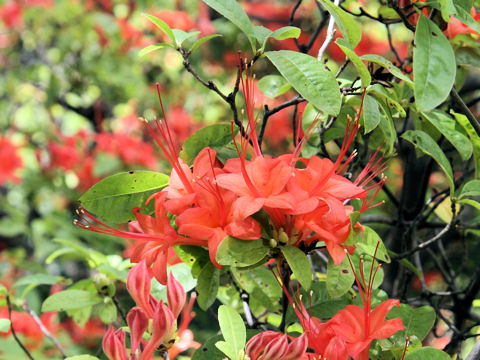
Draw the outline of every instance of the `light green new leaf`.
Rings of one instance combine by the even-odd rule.
[[[215,344],[217,348],[218,348],[227,355],[230,359],[235,360],[239,359],[239,353],[245,347],[246,339],[246,329],[242,318],[235,310],[225,305],[221,305],[218,310],[218,319],[221,331],[225,341],[220,341]]]
[[[174,48],[174,46],[170,44],[164,43],[160,43],[156,44],[150,45],[146,47],[139,51],[138,56],[141,57],[147,54],[157,50],[160,49],[167,47]]]
[[[330,257],[329,261],[327,265],[326,284],[327,290],[329,294],[332,298],[337,298],[343,295],[348,292],[355,280],[355,276],[346,256],[342,263],[336,266]]]
[[[416,106],[419,111],[428,111],[433,109],[439,105],[447,98],[454,83],[456,72],[456,66],[454,53],[449,41],[443,34],[437,25],[420,13],[420,17],[416,28],[414,44],[413,60],[414,92]]]
[[[467,197],[480,196],[480,180],[471,180],[465,184],[461,190],[459,197],[459,199],[461,199]]]
[[[380,237],[374,230],[367,226],[363,226],[364,231],[360,231],[354,235],[355,244],[360,252],[361,253],[369,255],[373,257],[376,250],[376,259],[377,259],[383,262],[390,263],[391,260],[387,250]]]
[[[0,319],[0,333],[3,332],[8,332],[10,328],[11,323],[9,319]]]
[[[478,210],[480,210],[480,203],[474,200],[470,199],[462,199],[457,202],[460,204],[464,204],[469,205],[477,209]]]
[[[335,19],[335,21],[339,28],[341,33],[352,49],[356,47],[360,41],[362,36],[362,30],[360,24],[349,14],[333,3],[328,0],[319,0],[322,5]]]
[[[480,179],[480,138],[466,116],[462,114],[452,112],[452,113],[457,121],[463,128],[466,132],[471,141],[473,147],[473,151],[475,170],[475,178]]]
[[[439,132],[443,134],[448,141],[454,146],[464,161],[468,160],[472,156],[473,148],[471,143],[469,139],[459,131],[455,129],[456,121],[450,116],[446,113],[442,111],[438,110],[434,110],[426,113],[422,113],[423,117],[429,121]]]
[[[446,353],[438,349],[430,347],[422,347],[411,352],[406,355],[404,360],[451,360],[451,357]]]
[[[175,41],[175,37],[173,32],[169,25],[167,24],[162,20],[154,16],[147,14],[142,14],[146,17],[155,25],[162,31],[173,41]]]
[[[167,185],[169,177],[165,174],[149,171],[141,171],[137,170],[113,175],[102,180],[93,186],[85,193],[81,196],[79,200],[81,204],[86,210],[107,221],[120,223],[135,219],[132,209],[136,207],[144,207],[147,199],[154,193],[159,191]]]
[[[297,27],[291,26],[286,26],[278,29],[272,32],[273,33],[269,36],[276,40],[280,40],[279,41],[292,38],[296,38],[298,39],[301,33],[301,29]]]
[[[182,30],[178,29],[172,29],[172,33],[173,31],[175,41],[178,47],[181,47],[183,42],[187,40],[200,34],[200,31],[186,32]]]
[[[380,65],[389,71],[393,75],[399,79],[405,81],[409,86],[413,88],[413,81],[398,68],[392,62],[381,56],[376,54],[367,54],[360,57],[363,60],[374,63]]]
[[[235,0],[204,0],[202,1],[222,15],[238,27],[247,37],[250,43],[253,52],[255,53],[255,45],[256,39],[253,26],[248,16],[243,9],[239,3]]]
[[[323,64],[315,58],[309,55],[287,50],[282,50],[278,51],[271,51],[264,53],[289,83],[294,87],[297,92],[318,109],[330,115],[338,115],[341,105],[341,98],[340,89],[335,77],[331,72],[325,69]]]
[[[98,295],[89,291],[72,289],[73,290],[65,290],[51,295],[43,302],[42,307],[42,312],[57,311],[61,311],[85,308],[86,307],[100,303],[103,300]]]
[[[304,289],[309,290],[312,280],[312,276],[313,276],[311,268],[310,263],[305,253],[296,247],[287,245],[280,247],[283,254],[293,273]]]
[[[366,66],[363,62],[361,58],[351,49],[347,41],[342,38],[338,38],[335,42],[345,54],[347,58],[351,61],[357,70],[362,82],[362,87],[366,88],[366,87],[370,85],[371,81],[371,76]]]
[[[190,50],[190,53],[192,53],[204,43],[212,39],[217,37],[221,37],[223,35],[217,34],[211,34],[213,35],[206,36],[199,39],[194,42]]]
[[[454,191],[454,181],[453,172],[450,164],[446,156],[437,143],[426,133],[422,131],[418,130],[407,130],[401,137],[410,142],[417,148],[426,154],[430,155],[437,163],[446,175],[450,185],[450,194],[453,195]]]

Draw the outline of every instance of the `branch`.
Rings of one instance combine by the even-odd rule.
[[[10,328],[13,336],[15,340],[20,347],[26,355],[30,360],[34,360],[33,356],[30,353],[26,348],[18,337],[15,331],[12,320],[12,307],[10,299],[10,297],[7,293],[6,298],[7,305],[8,311],[8,315],[10,322]]]
[[[450,93],[454,101],[461,109],[475,130],[478,136],[480,136],[480,124],[479,122],[462,99],[454,87],[452,89]]]
[[[335,33],[335,27],[334,29],[335,24],[335,20],[333,16],[334,15],[330,15],[329,22],[327,30],[327,35],[325,40],[321,47],[320,48],[317,57],[318,60],[321,61],[324,53],[329,45],[333,40]],[[340,0],[334,0],[334,4],[338,6],[340,2]]]

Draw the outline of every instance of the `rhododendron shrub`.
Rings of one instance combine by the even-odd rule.
[[[0,358],[96,360],[213,359],[248,360],[339,360],[476,358],[480,350],[477,318],[480,272],[476,259],[480,187],[479,58],[479,1],[464,1],[202,0],[125,2],[108,0],[79,2],[11,1],[0,6],[2,62],[7,68],[0,105],[11,118],[1,122],[6,131],[0,137]]]

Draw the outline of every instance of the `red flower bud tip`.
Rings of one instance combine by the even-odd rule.
[[[284,356],[288,348],[288,342],[287,337],[284,333],[282,335],[271,341],[267,345],[263,353],[262,360],[284,360]]]
[[[246,345],[246,355],[248,355],[251,360],[286,360],[285,354],[289,349],[288,341],[286,335],[271,331],[267,331],[256,335],[249,340]],[[294,348],[298,347],[295,343]],[[288,357],[288,359],[294,359],[289,357]]]
[[[161,301],[157,305],[152,321],[153,320],[152,324],[153,326],[151,339],[146,346],[141,356],[140,360],[153,360],[153,354],[158,347],[167,341],[171,338],[176,329],[176,319],[170,308]]]
[[[125,346],[125,332],[120,329],[115,332],[114,328],[111,326],[106,333],[103,339],[102,345],[104,353],[110,360],[128,360],[128,357]]]
[[[150,295],[151,285],[151,281],[152,277],[148,270],[145,259],[143,260],[131,268],[127,278],[127,288],[130,294],[138,306],[140,306],[145,312],[149,318],[153,317],[157,301]]]
[[[283,360],[292,360],[301,359],[304,355],[307,349],[308,343],[308,339],[305,333],[299,337],[292,341],[289,345],[287,351]]]
[[[140,349],[140,345],[142,338],[143,333],[144,333],[148,326],[149,320],[147,316],[143,310],[139,307],[133,307],[129,312],[127,316],[127,323],[130,329],[131,347],[131,353],[133,359],[137,359],[137,353]]]
[[[172,312],[175,318],[177,318],[182,310],[186,302],[186,293],[183,287],[174,277],[172,273],[170,273],[168,279],[167,287],[167,291],[168,305]]]

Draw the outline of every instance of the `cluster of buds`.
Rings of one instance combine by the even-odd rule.
[[[308,339],[304,334],[289,343],[287,335],[272,331],[266,331],[252,337],[246,345],[245,352],[249,360],[297,360],[306,358],[306,351],[308,343]]]
[[[113,327],[109,328],[103,340],[103,349],[107,357],[111,360],[153,360],[156,349],[161,353],[166,353],[176,340],[177,334],[177,319],[186,302],[186,292],[181,285],[170,272],[167,284],[167,292],[168,306],[163,301],[159,301],[150,294],[152,277],[144,259],[130,270],[127,281],[127,289],[137,305],[128,312],[127,319],[127,324],[130,330],[130,357],[128,357],[125,341],[125,332],[121,329],[115,331]],[[147,342],[144,338],[149,338]]]

